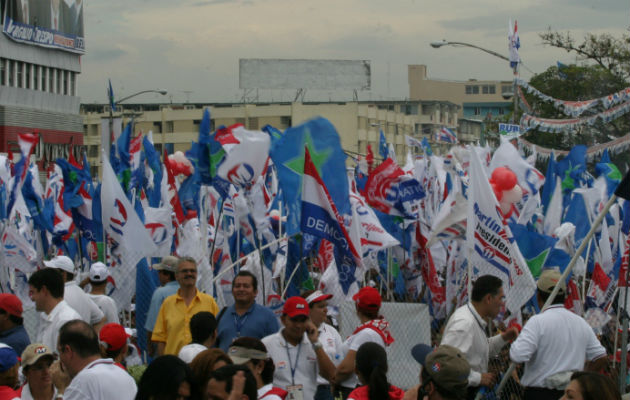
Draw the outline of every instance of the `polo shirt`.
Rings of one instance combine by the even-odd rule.
[[[234,305],[227,307],[220,320],[217,329],[217,335],[216,346],[227,352],[234,339],[241,337],[253,337],[261,339],[279,331],[279,325],[276,315],[268,308],[255,303],[240,317],[236,312]]]
[[[117,305],[114,299],[106,295],[98,294],[89,294],[90,299],[99,307],[104,314],[106,319],[106,323],[120,323]]]
[[[510,359],[517,363],[525,363],[523,375],[521,379],[522,385],[528,387],[547,387],[544,382],[546,378],[559,372],[582,370],[586,360],[591,361],[606,355],[606,351],[597,338],[592,329],[584,319],[558,304],[550,307],[541,313],[530,318],[526,323],[521,332],[510,348]]]
[[[51,310],[50,314],[40,313],[40,318],[39,327],[37,331],[37,336],[35,342],[44,344],[49,347],[52,351],[56,353],[59,330],[66,322],[77,319],[81,319],[81,317],[65,300],[62,300]]]
[[[218,311],[218,307],[213,297],[197,290],[195,296],[187,307],[186,303],[179,293],[179,292],[165,299],[160,309],[154,328],[152,336],[152,341],[166,343],[164,354],[168,354],[177,355],[180,349],[186,344],[191,343],[192,339],[189,327],[189,323],[192,316],[199,312],[204,311],[210,312],[216,316]]]
[[[151,300],[149,309],[147,313],[145,324],[145,330],[152,332],[161,306],[164,300],[168,297],[176,294],[180,284],[176,281],[170,281],[163,286],[156,289],[153,293]]]
[[[343,342],[341,336],[335,328],[326,323],[323,323],[318,327],[319,335],[318,341],[323,345],[323,349],[326,353],[331,361],[335,366],[339,365],[343,359]],[[320,375],[317,376],[317,385],[328,385],[329,381],[324,378]]]
[[[97,359],[86,366],[74,377],[64,393],[63,400],[131,400],[135,399],[137,388],[135,381],[124,369],[116,365],[112,359]]]
[[[71,307],[80,315],[82,320],[92,325],[99,323],[104,318],[104,314],[98,306],[91,299],[88,294],[83,291],[74,281],[65,282],[64,293],[64,299],[68,304]]]
[[[490,338],[486,335],[487,329],[487,323],[477,312],[472,303],[469,303],[458,308],[451,316],[445,328],[440,345],[451,345],[460,350],[470,364],[471,370],[468,379],[470,387],[480,386],[481,374],[488,372],[488,364],[489,358],[498,354],[501,349],[507,342],[502,339],[501,335],[496,335]]]
[[[0,332],[0,343],[4,343],[13,348],[18,355],[21,355],[23,351],[30,343],[30,339],[23,325],[20,325],[2,332]]]
[[[304,400],[312,400],[316,391],[317,383],[318,369],[317,358],[310,342],[305,334],[298,346],[293,346],[285,340],[281,331],[261,339],[275,365],[275,370],[273,380],[273,385],[280,387],[286,390],[288,386],[300,384],[303,386],[303,396]]]

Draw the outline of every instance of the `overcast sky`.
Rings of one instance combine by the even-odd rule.
[[[83,103],[106,102],[106,82],[110,77],[116,97],[120,98],[141,90],[159,88],[169,90],[167,98],[154,94],[138,96],[131,102],[238,102],[242,95],[238,82],[238,62],[239,58],[355,59],[372,61],[372,91],[360,93],[360,99],[405,99],[408,95],[407,64],[427,64],[429,78],[454,80],[481,79],[510,80],[512,72],[506,62],[474,49],[449,47],[434,49],[429,46],[430,42],[442,39],[472,43],[506,55],[508,18],[517,19],[521,43],[521,58],[528,68],[538,73],[559,61],[567,63],[575,62],[575,58],[563,51],[542,45],[538,34],[550,28],[564,32],[569,31],[580,40],[586,32],[619,35],[627,31],[630,24],[630,3],[626,0],[475,0],[193,0],[84,0],[86,53],[82,58],[82,72],[79,78],[79,92]],[[352,92],[318,92],[308,91],[305,100],[349,100]],[[293,99],[293,91],[259,91],[260,100],[287,101]],[[521,76],[528,80],[532,74],[522,68]]]

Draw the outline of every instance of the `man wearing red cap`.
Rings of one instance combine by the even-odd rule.
[[[318,374],[329,380],[333,380],[335,368],[318,339],[320,334],[314,325],[309,319],[309,306],[305,299],[295,296],[288,299],[285,303],[281,320],[284,326],[279,332],[261,339],[274,363],[275,368],[273,384],[288,391],[293,398],[298,399],[313,400],[316,391]]]
[[[0,296],[0,342],[8,345],[14,349],[16,353],[21,354],[30,343],[29,337],[23,325],[22,310],[22,304],[19,298],[12,294],[2,293]]]
[[[120,367],[125,368],[123,363],[128,351],[127,339],[129,338],[123,326],[117,323],[109,323],[104,325],[99,332],[99,342],[104,351],[106,358],[110,358]]]

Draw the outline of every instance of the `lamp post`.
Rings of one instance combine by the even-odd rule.
[[[437,49],[443,46],[467,47],[474,48],[501,59],[510,62],[509,58],[501,54],[496,52],[473,44],[463,42],[449,41],[443,40],[441,41],[431,42],[430,46]],[[513,111],[511,119],[512,125],[515,121],[515,117],[518,105],[516,93],[517,93],[516,81],[516,77],[518,70],[518,65],[513,68],[514,77],[513,84],[513,89],[512,96],[508,96],[507,92],[503,96],[506,100],[512,97],[513,99]],[[482,131],[480,137],[480,141],[482,145],[485,145],[485,136],[483,130],[483,124],[482,127]]]
[[[109,135],[101,141],[104,147],[105,153],[108,158],[110,154],[111,141],[113,134],[113,109],[114,108],[110,107],[109,112]],[[117,100],[114,103],[114,105],[119,104],[125,101],[142,94],[149,93],[157,93],[161,95],[166,95],[169,91],[162,89],[150,89],[137,92],[130,95]]]

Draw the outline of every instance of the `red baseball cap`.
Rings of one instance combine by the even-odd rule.
[[[106,347],[108,351],[116,351],[122,348],[126,343],[129,336],[122,325],[115,323],[108,323],[102,327],[99,333],[99,341]]]
[[[353,299],[356,303],[359,308],[368,310],[373,311],[378,311],[380,308],[382,300],[380,294],[377,289],[367,286],[360,289],[353,297]]]
[[[283,314],[285,314],[291,318],[302,315],[309,317],[309,306],[305,299],[301,297],[297,296],[293,296],[286,300],[283,309]]]
[[[0,309],[5,311],[9,314],[17,317],[22,319],[22,314],[23,310],[22,303],[18,297],[12,294],[4,293],[0,293]]]

